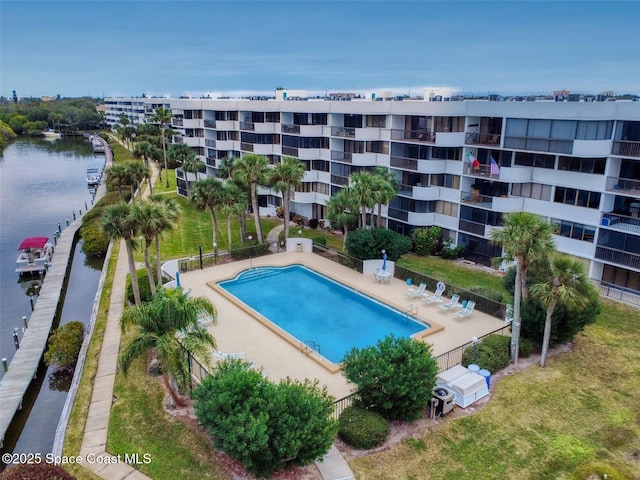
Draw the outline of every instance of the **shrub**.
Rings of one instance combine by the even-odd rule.
[[[428,256],[433,253],[441,237],[442,231],[440,227],[434,226],[427,228],[417,228],[413,230],[412,235],[414,245],[414,249],[417,254],[424,256]]]
[[[98,219],[102,216],[103,212],[103,207],[99,206],[94,206],[91,210],[87,211],[82,218],[82,224],[83,226],[87,224],[92,222],[93,220]]]
[[[211,433],[215,446],[238,460],[251,472],[261,476],[268,476],[276,470],[293,466],[305,465],[324,455],[330,449],[339,425],[332,417],[334,399],[327,392],[326,387],[320,388],[317,382],[286,379],[276,385],[270,382],[248,364],[236,359],[218,363],[213,373],[205,378],[193,392],[195,414],[199,421]]]
[[[143,268],[136,271],[137,276],[140,295],[141,302],[145,303],[151,300],[152,294],[150,285],[146,269]],[[131,284],[130,276],[127,276],[126,293],[128,302],[134,305],[135,301],[133,293],[133,288]]]
[[[109,238],[103,233],[99,223],[99,218],[97,218],[92,221],[81,226],[80,231],[80,235],[83,239],[82,246],[82,251],[88,256],[100,257],[105,255],[107,251],[109,243]]]
[[[9,468],[0,474],[0,480],[75,480],[76,478],[61,467],[52,463],[46,463],[43,458],[41,463],[26,464],[26,463],[18,464]]]
[[[61,326],[54,331],[49,338],[48,343],[48,349],[44,356],[44,360],[48,366],[53,366],[57,369],[66,369],[70,370],[74,369],[77,361],[84,337],[84,326],[82,322],[74,321]]]
[[[325,237],[313,237],[312,240],[315,243],[325,246],[327,245],[327,241]]]
[[[498,372],[508,366],[510,359],[510,346],[511,338],[507,336],[495,335],[491,335],[482,339],[475,347],[475,355],[474,352],[474,346],[470,346],[463,352],[462,363],[465,367],[471,364],[476,364],[492,373]]]
[[[313,218],[309,220],[309,228],[313,229],[317,229],[319,222],[320,221],[316,218]]]
[[[388,420],[399,420],[412,421],[420,418],[431,397],[438,369],[437,363],[431,354],[431,346],[423,342],[410,338],[403,338],[390,335],[373,346],[353,349],[346,354],[343,360],[343,373],[347,380],[358,386],[359,396],[356,405],[379,413]]]
[[[519,356],[525,358],[530,357],[533,352],[534,348],[533,342],[529,339],[521,336],[519,343]]]
[[[355,448],[362,449],[370,449],[380,445],[386,440],[389,432],[389,427],[388,423],[382,416],[377,413],[354,406],[345,409],[340,416],[339,421],[339,437],[348,444]]]
[[[259,256],[264,255],[269,252],[269,243],[262,244],[257,244],[253,245],[249,244],[245,244],[242,246],[232,248],[229,252],[231,258],[235,259],[239,259],[250,258]]]
[[[445,245],[441,250],[439,256],[444,259],[454,260],[458,258],[465,247],[458,245],[460,246],[453,247],[449,244],[445,244]]]
[[[404,254],[409,252],[411,248],[411,240],[407,237],[387,229],[358,229],[348,234],[346,245],[347,252],[352,256],[362,260],[374,258],[381,258],[383,249],[385,250],[390,261],[397,261]]]
[[[471,286],[466,289],[478,295],[492,300],[496,302],[502,302],[503,297],[503,293],[492,289],[485,286],[481,286],[475,285],[476,286]]]

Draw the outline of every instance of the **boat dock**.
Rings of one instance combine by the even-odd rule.
[[[22,407],[23,399],[36,374],[46,347],[53,323],[61,303],[64,282],[69,270],[76,234],[82,224],[82,217],[78,217],[63,230],[57,240],[52,260],[52,264],[48,269],[40,290],[39,296],[30,318],[26,329],[7,371],[0,381],[0,448],[4,443],[5,436],[16,414]],[[106,187],[100,186],[95,198],[99,198],[104,194]],[[112,159],[110,149],[106,148],[106,162],[110,163]]]

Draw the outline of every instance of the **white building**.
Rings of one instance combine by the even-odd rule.
[[[207,174],[215,175],[221,159],[251,152],[267,156],[273,164],[283,156],[296,156],[307,168],[303,183],[293,195],[293,210],[302,217],[324,219],[326,200],[348,183],[350,173],[380,165],[388,168],[396,175],[400,190],[398,196],[382,210],[389,228],[407,235],[415,227],[437,225],[457,244],[465,247],[465,257],[483,262],[500,255],[500,249],[489,242],[491,230],[499,225],[504,212],[528,211],[544,216],[557,226],[557,249],[589,261],[591,278],[640,293],[640,102],[614,101],[610,98],[551,98],[545,101],[528,97],[496,101],[467,100],[426,89],[421,99],[372,95],[332,94],[329,99],[309,97],[306,91],[277,91],[277,99],[107,98],[107,120],[113,127],[124,113],[134,124],[140,123],[159,106],[172,109],[174,127],[178,132],[173,141],[188,144],[207,165]],[[277,193],[262,188],[260,200],[262,212],[272,214],[281,201]],[[468,157],[477,158],[479,165],[474,169]]]

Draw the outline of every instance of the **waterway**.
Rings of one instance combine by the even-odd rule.
[[[19,341],[23,334],[23,316],[30,317],[32,303],[37,303],[34,286],[40,283],[38,276],[19,278],[15,270],[17,247],[23,238],[31,236],[48,236],[52,242],[59,223],[64,230],[67,219],[71,221],[91,204],[93,195],[86,185],[85,177],[87,168],[103,168],[104,156],[93,154],[90,144],[79,138],[64,138],[53,141],[37,139],[20,139],[8,146],[0,157],[0,357],[7,358],[9,365],[15,352],[13,332],[17,331]],[[24,428],[8,432],[3,450],[18,453],[50,453],[59,416],[65,401],[70,379],[54,375],[52,371],[42,367],[38,374],[38,380],[15,423]],[[59,319],[60,325],[73,320],[88,324],[102,268],[101,260],[87,259],[81,249],[80,241],[75,250],[64,303]],[[0,379],[4,372],[0,367]]]

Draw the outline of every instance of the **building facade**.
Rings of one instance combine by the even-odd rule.
[[[623,291],[640,294],[640,102],[578,97],[567,101],[514,98],[507,101],[470,100],[427,94],[419,99],[384,97],[373,93],[365,99],[339,93],[324,99],[307,98],[300,90],[293,96],[279,90],[273,99],[167,98],[106,98],[107,122],[113,127],[124,113],[134,125],[141,123],[159,107],[169,108],[173,114],[174,142],[187,143],[207,165],[207,175],[215,175],[221,159],[252,153],[264,155],[274,164],[283,156],[297,157],[307,167],[302,185],[292,195],[293,212],[307,218],[324,219],[326,201],[348,183],[350,174],[378,166],[388,167],[398,180],[399,193],[382,211],[388,228],[407,235],[413,228],[437,225],[455,244],[464,246],[466,258],[485,263],[502,252],[489,241],[492,229],[500,227],[504,212],[527,211],[546,217],[555,227],[555,239],[558,250],[587,260],[592,278]],[[262,213],[273,214],[282,201],[277,193],[261,188],[260,204]],[[184,173],[178,170],[179,190],[184,191]]]

